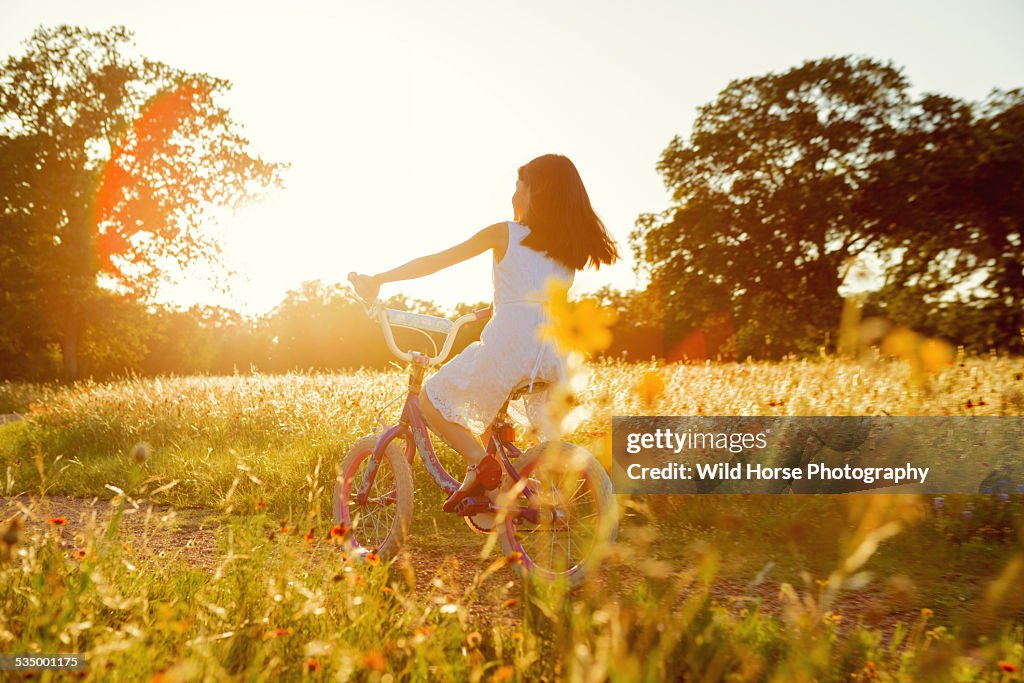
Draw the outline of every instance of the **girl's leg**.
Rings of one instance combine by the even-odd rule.
[[[441,414],[433,405],[424,391],[420,393],[420,407],[428,425],[471,464],[478,464],[486,456],[486,452],[480,441],[472,431],[461,425],[448,421]]]

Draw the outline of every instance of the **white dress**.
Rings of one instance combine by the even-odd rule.
[[[557,381],[564,376],[563,360],[555,347],[538,339],[538,328],[544,321],[545,288],[549,278],[558,278],[571,286],[575,272],[545,254],[522,245],[522,241],[529,233],[528,227],[509,220],[507,249],[502,260],[493,262],[494,310],[478,341],[471,344],[424,382],[424,391],[431,402],[446,419],[481,434],[491,422],[511,392],[519,383],[529,380]]]

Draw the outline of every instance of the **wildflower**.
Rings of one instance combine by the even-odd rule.
[[[20,532],[22,528],[22,523],[20,517],[15,517],[10,522],[0,537],[0,542],[7,546],[13,546],[20,542]]]
[[[495,670],[492,679],[496,683],[500,683],[513,680],[515,668],[510,665],[503,665]]]
[[[315,658],[312,657],[305,660],[303,664],[303,673],[315,673],[320,671],[321,667],[319,661]]]
[[[1004,672],[1009,673],[1019,673],[1019,668],[1011,662],[1005,661],[1000,661],[998,664],[999,669]]]
[[[366,563],[372,566],[376,566],[380,564],[381,557],[372,551],[367,553],[364,557]]]
[[[918,352],[922,368],[927,373],[936,373],[952,362],[954,355],[953,347],[948,343],[939,339],[926,339],[920,345]]]
[[[655,370],[645,372],[634,388],[644,405],[650,406],[665,392],[665,383],[661,373]]]
[[[887,354],[905,359],[909,359],[913,355],[915,350],[920,342],[920,338],[918,334],[907,328],[899,328],[888,335],[882,342],[882,351]]]
[[[389,586],[385,586],[381,589],[384,593],[389,595],[394,593],[394,589]]]
[[[922,617],[927,618],[928,618],[934,615],[934,611],[932,609],[928,608],[922,608],[921,613]]]
[[[565,283],[552,278],[547,285],[547,305],[550,321],[537,331],[540,338],[555,342],[560,349],[565,352],[579,351],[585,353],[591,353],[604,350],[611,344],[612,336],[609,327],[615,322],[617,315],[614,309],[600,306],[596,300],[587,298],[571,303],[567,301],[568,288]]]
[[[336,573],[331,577],[331,581],[335,583],[339,583],[340,582],[344,579],[343,575],[339,573]]]
[[[289,528],[286,523],[287,522],[283,521],[280,524],[280,533],[285,534],[289,533]]]
[[[514,597],[509,599],[504,602],[504,607],[508,608],[512,608],[516,607],[519,603],[519,599]]]
[[[333,543],[339,544],[342,542],[347,532],[347,526],[343,523],[339,523],[331,528],[329,536]]]
[[[134,446],[130,457],[137,463],[143,463],[148,459],[150,452],[150,447],[148,443],[144,442],[140,442]]]
[[[311,527],[309,531],[303,536],[304,542],[307,544],[313,544],[315,539],[315,528]]]
[[[387,667],[387,662],[381,651],[376,649],[372,649],[364,655],[361,662],[363,667],[369,669],[380,672],[384,672]]]
[[[261,511],[266,509],[266,504],[264,500],[260,499],[255,505],[256,510]]]
[[[932,505],[935,510],[941,510],[944,506],[944,498],[940,496],[933,498]]]
[[[87,551],[83,548],[79,548],[74,551],[72,555],[74,559],[79,560],[83,560],[87,555]]]
[[[472,648],[478,648],[482,644],[483,638],[481,633],[477,631],[474,631],[467,634],[467,644]]]
[[[509,562],[513,564],[522,564],[523,552],[515,551],[508,556]]]
[[[49,523],[56,526],[63,526],[67,523],[67,519],[63,515],[58,517],[53,517],[48,519]]]
[[[264,640],[274,639],[282,637],[291,635],[293,631],[289,628],[278,627],[273,630],[266,633],[263,637]]]

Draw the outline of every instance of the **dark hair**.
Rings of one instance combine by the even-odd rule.
[[[598,268],[602,265],[613,263],[619,256],[616,244],[593,209],[579,173],[573,163],[564,155],[547,154],[536,158],[518,169],[518,176],[529,188],[529,206],[521,221],[530,229],[530,234],[522,240],[523,245],[544,253],[566,266],[579,271],[588,265]]]

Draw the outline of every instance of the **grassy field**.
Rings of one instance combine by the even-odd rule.
[[[19,515],[25,527],[0,544],[0,652],[87,652],[87,680],[198,680],[243,679],[468,680],[765,680],[1015,680],[1024,664],[1024,506],[1023,496],[947,496],[942,499],[905,495],[807,496],[659,496],[618,499],[624,514],[619,544],[604,550],[599,573],[577,590],[519,582],[492,542],[438,509],[443,497],[417,465],[415,522],[406,551],[389,567],[353,562],[326,540],[335,467],[352,442],[394,418],[406,378],[399,371],[167,378],[52,386],[0,384],[0,413],[23,413],[26,418],[0,427],[0,517]],[[609,463],[610,415],[1024,415],[1024,359],[963,358],[923,384],[904,363],[835,360],[703,365],[593,364],[581,400],[587,409],[569,437]],[[442,447],[442,459],[459,474],[456,455]]]

